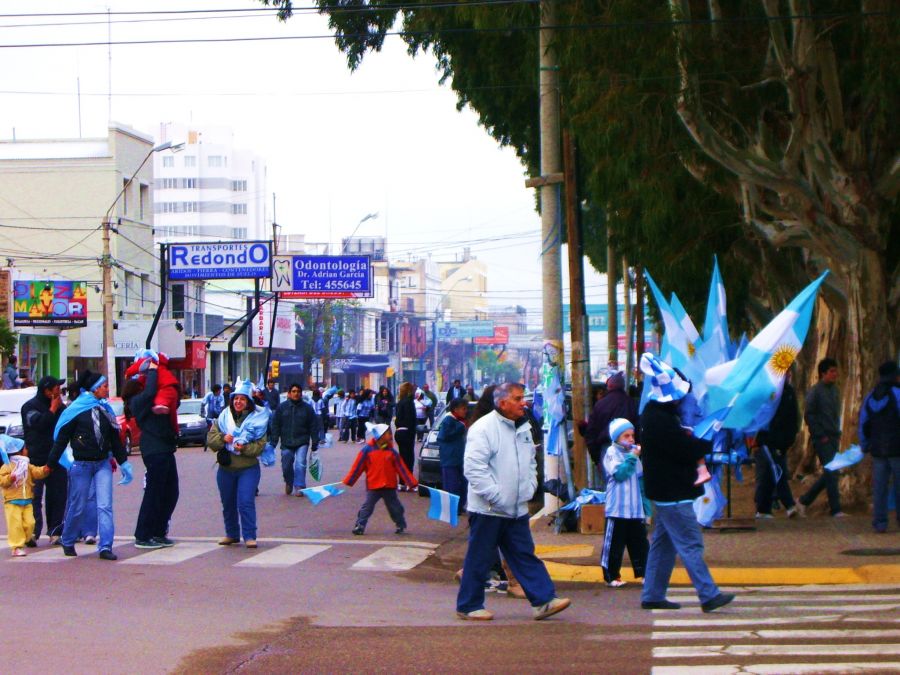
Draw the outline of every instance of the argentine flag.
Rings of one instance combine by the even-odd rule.
[[[455,528],[458,524],[459,496],[447,492],[429,487],[430,499],[430,505],[427,516],[431,519],[448,523]]]
[[[703,340],[699,349],[702,360],[707,367],[715,366],[726,362],[731,358],[730,351],[731,344],[727,326],[726,299],[725,289],[718,265],[717,258],[714,258],[714,267],[710,287],[703,333]]]
[[[341,483],[333,483],[302,489],[301,491],[310,501],[314,505],[316,505],[326,498],[339,495],[346,491],[340,487]]]
[[[708,389],[707,410],[720,411],[728,409],[721,424],[723,428],[748,430],[752,428],[762,428],[769,422],[776,407],[775,403],[783,387],[785,375],[798,354],[808,332],[817,292],[829,272],[825,272],[807,287],[751,341],[738,358],[711,369],[707,372],[706,382]],[[770,411],[767,419],[761,419],[763,410]]]

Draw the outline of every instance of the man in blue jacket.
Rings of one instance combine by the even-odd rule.
[[[895,361],[887,361],[879,369],[879,382],[863,403],[860,414],[858,431],[861,449],[872,456],[873,528],[877,533],[887,532],[888,518],[888,488],[893,476],[894,503],[900,505],[900,369]],[[900,507],[894,512],[900,525]]]
[[[273,411],[270,426],[269,441],[274,448],[281,442],[281,462],[286,495],[303,496],[302,490],[306,488],[306,478],[308,451],[317,451],[319,440],[319,429],[320,419],[312,406],[303,399],[301,386],[297,383],[290,383],[288,391],[288,398]]]
[[[460,497],[459,506],[460,514],[465,510],[467,484],[463,471],[463,464],[467,435],[466,418],[469,402],[462,398],[456,398],[451,401],[449,408],[449,414],[445,415],[438,430],[437,440],[441,470],[442,486],[445,491]]]

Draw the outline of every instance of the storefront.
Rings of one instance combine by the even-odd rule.
[[[184,397],[189,398],[201,398],[206,392],[205,372],[207,367],[207,344],[205,340],[185,340],[185,354],[184,358],[169,360],[169,367],[177,377]]]

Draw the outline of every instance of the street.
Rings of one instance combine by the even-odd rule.
[[[670,598],[685,603],[679,612],[641,611],[637,584],[616,591],[594,584],[561,583],[558,592],[573,599],[571,609],[542,623],[532,621],[528,602],[490,593],[486,606],[497,614],[493,623],[463,623],[455,617],[453,572],[458,568],[466,530],[426,519],[427,499],[402,493],[410,533],[397,536],[383,506],[378,506],[363,537],[349,534],[363,497],[364,485],[314,506],[306,499],[284,496],[279,467],[264,468],[258,501],[259,550],[215,545],[222,532],[212,453],[189,447],[178,452],[182,496],[169,533],[179,543],[171,549],[142,551],[132,547],[132,533],[140,497],[141,461],[133,456],[136,478],[132,485],[115,487],[118,562],[99,561],[92,547],[78,545],[79,558],[63,558],[60,548],[48,548],[45,536],[27,558],[11,559],[4,548],[0,578],[10,593],[7,632],[21,627],[28,637],[17,649],[16,672],[194,673],[199,672],[546,672],[693,672],[815,672],[827,663],[868,664],[872,673],[900,669],[900,590],[895,586],[798,587],[739,589],[735,605],[713,615],[702,614],[689,587],[672,588]],[[360,446],[342,444],[324,451],[325,482],[339,481]],[[816,664],[805,671],[798,664]]]

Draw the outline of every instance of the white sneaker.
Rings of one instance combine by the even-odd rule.
[[[483,621],[491,621],[494,617],[493,613],[485,609],[478,609],[466,613],[457,611],[457,617],[464,620]]]
[[[567,598],[555,598],[541,606],[533,607],[533,620],[540,621],[562,611],[571,605],[571,601]]]
[[[831,516],[834,518],[847,518],[850,516],[849,515],[842,511],[840,511],[835,513]]]
[[[764,513],[758,512],[754,515],[756,519],[772,519],[775,517],[770,513]]]
[[[606,585],[611,588],[619,588],[624,586],[628,583],[620,579],[617,579],[606,583]]]

